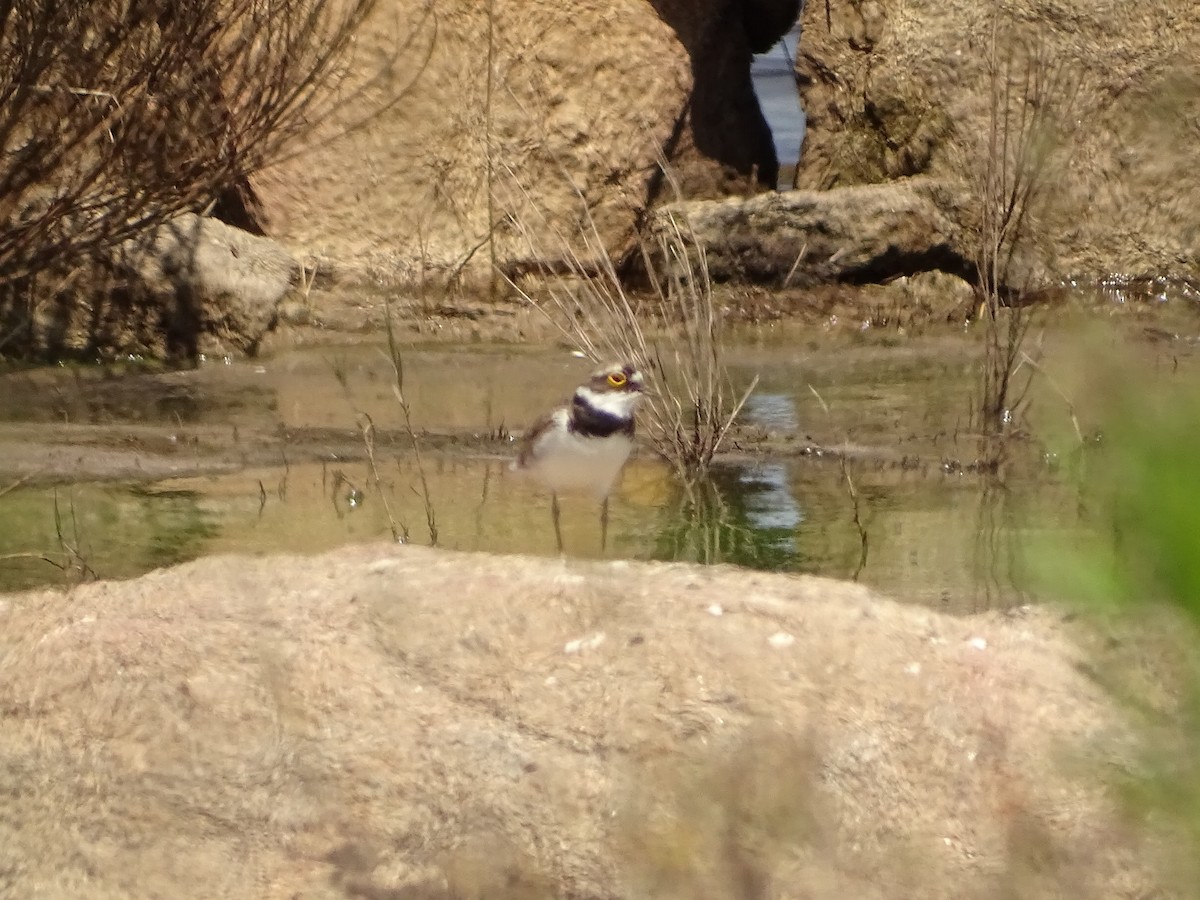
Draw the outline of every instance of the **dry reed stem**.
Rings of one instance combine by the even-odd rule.
[[[373,419],[367,413],[361,413],[359,425],[363,440],[374,485],[377,493],[381,500],[394,542],[399,543],[407,543],[409,539],[409,530],[407,524],[398,520],[394,515],[379,473],[375,451],[375,443],[374,439],[376,431]]]
[[[400,407],[404,421],[405,430],[410,440],[417,468],[421,499],[426,519],[427,531],[431,546],[437,546],[439,536],[434,506],[419,441],[412,423],[410,406],[404,393],[404,375],[403,362],[393,325],[390,301],[385,297],[386,332],[387,338],[387,358],[393,370],[393,377],[392,391]]]

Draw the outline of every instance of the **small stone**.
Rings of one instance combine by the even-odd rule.
[[[988,645],[986,639],[979,637],[973,637],[968,642],[970,646],[978,650],[986,650]]]
[[[795,642],[795,637],[788,633],[780,631],[772,635],[768,639],[768,643],[776,649],[780,649],[792,646]]]
[[[714,603],[707,608],[707,612],[714,617],[719,617],[723,615],[724,611],[721,605],[717,603]]]
[[[592,636],[587,638],[576,639],[568,642],[564,645],[564,652],[568,654],[575,654],[585,650],[590,650],[598,647],[606,640],[606,636],[604,632],[599,632]]]

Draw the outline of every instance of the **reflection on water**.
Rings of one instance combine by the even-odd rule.
[[[748,398],[743,410],[743,415],[746,421],[768,428],[791,432],[797,432],[800,426],[796,406],[796,398],[786,394],[757,391]]]
[[[779,464],[766,464],[753,469],[744,469],[738,472],[737,493],[746,497],[747,519],[755,531],[777,535],[779,541],[786,542],[803,520],[803,515],[797,502],[792,496],[786,466]]]
[[[791,496],[785,466],[752,467],[716,466],[707,482],[690,487],[678,486],[672,503],[667,506],[654,542],[654,559],[685,560],[709,564],[728,563],[771,570],[800,571],[805,567],[797,548],[797,529],[801,520],[798,507]]]
[[[42,489],[15,489],[0,493],[0,590],[13,590],[82,577],[126,578],[202,556],[209,541],[217,539],[227,525],[199,493],[167,487],[149,488],[139,485],[99,485],[81,484]]]
[[[709,482],[687,490],[673,480],[668,468],[644,452],[629,465],[611,509],[610,555],[625,558],[727,563],[762,569],[855,577],[902,598],[960,611],[1013,602],[1012,573],[977,581],[979,486],[975,479],[938,473],[915,474],[892,467],[852,465],[871,548],[864,566],[854,504],[838,463],[800,459],[715,467]],[[173,479],[146,487],[70,487],[80,551],[98,577],[125,577],[161,565],[212,553],[314,553],[351,543],[391,540],[396,533],[422,544],[429,541],[416,467],[411,457],[378,461],[379,483],[367,462],[313,463],[216,476]],[[461,550],[554,555],[555,545],[547,496],[510,470],[506,459],[432,458],[424,460],[430,495],[436,512],[440,546]],[[46,489],[18,489],[0,498],[0,554],[57,547],[53,498]],[[1068,505],[1053,485],[1030,485],[1007,498],[1009,518],[986,533],[993,546],[983,547],[993,560],[1009,550],[1021,527],[1015,511],[1030,504],[1041,531],[1073,527]],[[600,557],[599,506],[589,498],[564,497],[562,523],[567,553],[583,557]],[[55,573],[28,560],[17,566],[0,564],[0,587],[13,588],[55,580]]]

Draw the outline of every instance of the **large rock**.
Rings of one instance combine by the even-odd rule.
[[[301,277],[300,264],[274,240],[249,233],[212,218],[185,213],[121,248],[119,263],[129,274],[135,289],[171,310],[165,318],[168,333],[182,337],[185,352],[212,349],[251,352],[274,324],[282,301]]]
[[[889,602],[854,584],[686,565],[567,562],[381,546],[349,549],[321,558],[215,558],[125,581],[0,599],[0,892],[16,897],[410,898],[839,897],[1160,897],[1083,763],[1089,753],[1115,753],[1113,712],[1049,611],[959,619]]]
[[[970,0],[830,0],[806,4],[797,65],[808,128],[795,186],[813,189],[886,181],[919,174],[975,184],[989,153],[993,86],[1011,85],[1013,112],[1020,113],[1026,62],[1036,56],[1048,64],[1034,67],[1040,77],[1059,79],[1043,102],[1053,115],[1039,126],[1031,147],[1036,155],[1059,145],[1048,174],[1051,203],[1036,230],[1043,279],[1097,276],[1109,273],[1195,275],[1200,262],[1200,171],[1196,149],[1200,133],[1200,4],[1185,0],[1126,3],[1091,0],[1018,0],[1000,4]],[[1009,64],[1008,78],[990,79],[991,69],[1002,73]],[[1079,91],[1072,104],[1068,98],[1075,83]],[[990,53],[994,26],[998,50]]]
[[[970,201],[959,185],[914,178],[899,183],[855,186],[825,191],[790,191],[722,201],[691,201],[668,204],[654,211],[650,220],[648,245],[656,249],[657,263],[698,265],[697,256],[672,252],[676,247],[701,248],[711,278],[804,287],[822,283],[883,281],[930,270],[942,270],[965,278],[971,275],[969,234],[962,224]]]
[[[121,244],[98,259],[78,260],[24,281],[9,283],[0,297],[1,353],[56,357],[70,356],[107,357],[129,354],[189,358],[201,353],[251,353],[275,322],[280,304],[300,278],[299,263],[274,240],[250,234],[211,218],[185,213]]]
[[[778,169],[770,134],[753,92],[749,72],[751,51],[766,48],[789,28],[798,14],[798,0],[537,0],[513,2],[387,0],[381,3],[356,43],[353,71],[360,80],[385,65],[389,73],[358,94],[348,91],[325,125],[325,136],[359,125],[339,139],[316,146],[262,175],[256,185],[266,210],[268,228],[299,254],[386,280],[443,281],[462,272],[487,273],[491,263],[561,258],[566,240],[584,257],[602,247],[617,256],[628,248],[640,217],[656,196],[715,197],[773,187]],[[599,245],[585,249],[576,239],[594,223]],[[660,162],[669,163],[675,183],[664,183]]]

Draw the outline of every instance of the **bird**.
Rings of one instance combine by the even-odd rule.
[[[558,406],[536,421],[523,436],[513,468],[530,476],[552,493],[551,511],[559,555],[564,551],[560,523],[559,493],[569,491],[588,492],[601,501],[601,548],[603,553],[607,546],[608,498],[633,448],[635,431],[635,412],[646,391],[643,375],[633,362],[618,362],[603,366],[577,387],[568,403]]]

